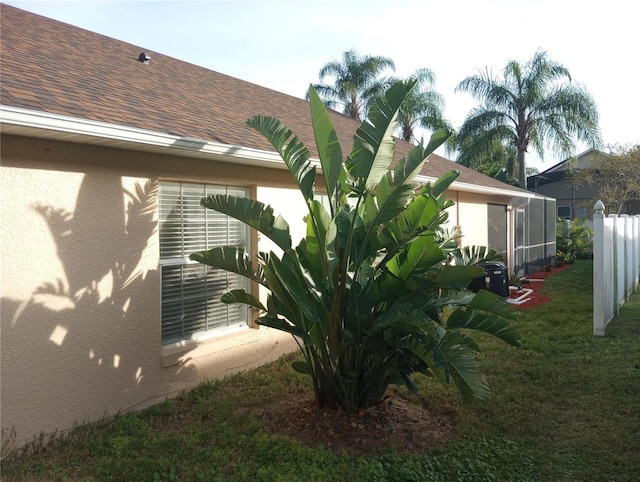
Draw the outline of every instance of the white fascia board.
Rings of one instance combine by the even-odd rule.
[[[455,181],[451,184],[449,189],[454,190],[481,194],[514,197],[534,198],[541,197],[540,195],[532,192],[524,191],[518,191],[507,189],[503,189],[472,184]],[[429,182],[433,183],[438,179],[420,175],[415,178],[416,182],[423,183]]]
[[[72,134],[83,137],[85,142],[91,144],[92,139],[105,139],[118,141],[140,146],[150,146],[181,151],[196,152],[216,158],[232,158],[241,164],[243,160],[278,165],[278,167],[286,167],[281,157],[275,152],[230,145],[154,131],[78,118],[6,106],[2,105],[0,109],[0,131],[16,132],[16,129],[6,129],[5,126],[20,127],[31,130],[43,130],[53,134],[46,137],[55,139],[55,132],[61,134],[60,140],[65,140],[62,135]]]
[[[56,133],[60,133],[60,140],[69,140],[65,136],[72,134],[83,138],[83,142],[90,144],[99,144],[98,139],[118,141],[129,144],[131,148],[145,151],[144,146],[160,148],[170,153],[186,155],[197,153],[199,157],[209,158],[215,160],[232,160],[238,164],[259,164],[280,168],[287,168],[281,157],[276,152],[214,142],[171,134],[114,124],[13,107],[0,105],[0,131],[7,131],[11,133],[19,133],[22,127],[27,131],[40,130],[50,133],[47,138],[56,138]],[[534,198],[541,196],[534,193],[474,185],[455,181],[450,189],[483,194]],[[437,179],[431,177],[418,175],[415,179],[419,183],[435,182]],[[310,162],[316,167],[320,167],[319,160],[311,158]],[[19,129],[5,129],[5,126],[17,127]]]

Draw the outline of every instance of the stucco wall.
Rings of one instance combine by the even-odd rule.
[[[58,430],[134,407],[138,409],[208,378],[219,377],[265,363],[296,347],[290,336],[265,328],[243,330],[170,352],[163,352],[160,337],[160,290],[155,186],[158,177],[246,185],[269,182],[274,186],[287,186],[288,172],[267,172],[254,168],[237,168],[205,162],[45,141],[3,136],[0,192],[2,233],[1,368],[1,426],[17,428],[18,442],[22,444],[41,431]]]
[[[158,267],[157,199],[155,191],[158,179],[216,183],[249,187],[252,195],[269,204],[290,223],[294,244],[303,236],[305,208],[288,171],[238,165],[5,135],[2,139],[0,207],[2,229],[1,288],[1,427],[16,427],[20,444],[41,431],[60,430],[122,410],[144,407],[209,378],[220,377],[265,363],[297,347],[289,335],[265,328],[246,329],[185,346],[162,347],[160,329],[160,283]],[[508,202],[504,199],[452,191],[447,196],[458,204],[450,210],[450,227],[459,225],[464,232],[463,244],[487,244],[487,202]],[[262,239],[259,248],[264,251],[273,248]]]
[[[449,198],[457,203],[449,211],[449,223],[458,226],[463,235],[461,242],[462,246],[489,246],[489,235],[488,220],[489,214],[488,205],[490,204],[506,206],[506,218],[507,230],[504,234],[507,242],[506,258],[504,261],[508,267],[514,266],[515,261],[513,251],[514,247],[513,242],[514,230],[513,226],[514,220],[512,208],[512,198],[501,195],[487,195],[461,191],[459,192],[452,191],[447,193]]]
[[[448,197],[453,200],[457,200],[456,208],[457,223],[463,234],[462,245],[477,245],[486,246],[488,243],[488,211],[487,204],[490,203],[506,205],[510,203],[510,199],[496,196],[489,197],[473,193],[461,192]]]

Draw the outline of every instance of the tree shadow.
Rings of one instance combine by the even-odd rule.
[[[46,224],[55,248],[55,257],[52,250],[34,249],[32,255],[51,265],[52,269],[46,271],[62,275],[41,282],[27,300],[2,299],[2,360],[3,382],[2,392],[3,426],[17,426],[19,438],[40,432],[68,428],[73,424],[97,419],[176,389],[171,377],[192,369],[184,362],[167,369],[161,368],[159,303],[160,289],[156,247],[149,244],[157,229],[156,211],[157,183],[137,182],[132,190],[125,190],[121,176],[103,173],[84,173],[73,212],[40,202],[32,207]]]

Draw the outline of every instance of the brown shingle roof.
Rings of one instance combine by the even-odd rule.
[[[245,126],[246,119],[255,115],[269,115],[277,118],[292,129],[313,153],[315,147],[308,102],[249,82],[244,81],[111,38],[2,4],[0,8],[1,25],[0,64],[0,101],[3,105],[115,124],[227,144],[267,150],[273,149],[260,134]],[[421,174],[437,177],[452,169],[461,171],[460,182],[502,189],[517,189],[433,154]],[[359,123],[337,112],[331,112],[332,120],[344,150],[351,146],[353,135]],[[397,146],[398,153],[404,157],[412,146],[400,140]],[[148,65],[137,59],[143,50],[152,58]]]

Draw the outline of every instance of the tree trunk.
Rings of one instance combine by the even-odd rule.
[[[507,174],[509,178],[515,178],[516,172],[516,158],[515,158],[507,153],[507,162],[506,164]]]
[[[527,189],[526,176],[525,150],[519,148],[517,157],[518,161],[519,179],[519,184],[522,189]]]

